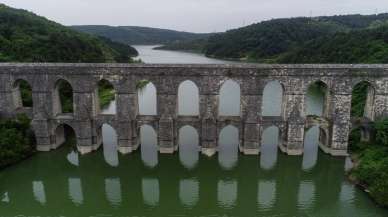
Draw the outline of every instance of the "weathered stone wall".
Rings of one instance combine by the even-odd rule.
[[[149,65],[103,64],[14,64],[2,63],[0,67],[0,116],[12,116],[20,111],[20,99],[14,84],[22,78],[31,85],[33,92],[33,106],[32,111],[33,125],[37,138],[39,150],[46,151],[56,148],[58,141],[64,140],[55,130],[64,123],[70,126],[75,130],[79,150],[84,153],[97,149],[101,142],[101,127],[105,122],[115,128],[118,135],[119,150],[124,153],[129,153],[139,146],[139,130],[143,123],[153,126],[158,135],[160,151],[164,153],[173,153],[177,148],[178,133],[181,126],[190,125],[197,129],[203,153],[210,155],[216,153],[220,130],[230,124],[238,128],[240,133],[240,150],[247,154],[258,154],[260,149],[261,135],[267,127],[274,125],[279,127],[281,140],[279,145],[282,151],[294,155],[302,154],[305,130],[315,124],[321,128],[321,146],[324,151],[333,155],[347,155],[348,136],[352,126],[350,116],[352,88],[361,81],[368,81],[373,87],[370,92],[366,117],[371,121],[388,114],[388,65],[182,65]],[[222,84],[229,79],[236,81],[241,87],[241,115],[231,117],[218,115],[219,94]],[[194,82],[199,90],[199,116],[179,116],[177,111],[178,85],[187,80]],[[317,81],[325,82],[328,89],[324,115],[318,121],[306,116],[305,98],[309,85]],[[261,111],[264,86],[271,81],[279,81],[283,88],[283,102],[282,115],[278,117],[262,117]],[[136,85],[139,80],[150,80],[157,88],[157,116],[138,116],[138,99]],[[100,115],[96,91],[97,84],[103,78],[112,83],[117,93],[117,115]],[[74,110],[72,114],[58,114],[58,97],[55,90],[58,79],[63,79],[69,82],[73,88]]]

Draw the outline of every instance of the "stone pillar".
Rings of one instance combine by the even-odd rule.
[[[337,80],[334,87],[331,104],[331,113],[330,118],[332,123],[330,136],[330,142],[329,147],[324,147],[323,150],[327,153],[329,153],[334,156],[347,156],[348,142],[350,130],[351,122],[351,98],[352,100],[351,91],[351,85],[345,81],[341,81]]]
[[[116,99],[116,106],[117,106],[116,110],[117,112],[116,117],[118,125],[116,130],[118,134],[118,149],[120,153],[124,154],[131,153],[135,149],[136,145],[133,136],[133,122],[136,118],[137,110],[138,107],[136,86],[134,82],[131,83],[127,82],[123,82],[119,87]]]
[[[374,107],[374,115],[375,120],[378,120],[379,118],[386,117],[388,116],[388,80],[386,79],[382,79],[377,82],[376,81],[377,88],[376,86],[375,96],[373,97],[374,101],[373,103]]]
[[[10,75],[7,73],[1,73],[0,76],[0,117],[11,117],[14,109],[14,104],[12,94],[12,87]]]
[[[86,80],[83,78],[74,78],[78,79],[77,86],[73,87],[74,119],[75,124],[78,126],[76,130],[77,140],[77,148],[81,154],[85,154],[93,151],[99,144],[93,144],[93,128],[95,115],[94,100],[94,89],[93,80]]]
[[[176,117],[177,93],[173,80],[173,78],[165,77],[167,78],[160,78],[163,80],[162,83],[164,85],[158,85],[157,96],[157,103],[158,115],[160,116],[159,123],[158,139],[159,141],[159,149],[160,153],[173,153],[176,149],[174,141],[175,136],[174,135],[175,123],[174,118]]]
[[[262,92],[258,86],[255,77],[248,77],[243,80],[242,89],[242,97],[241,101],[242,107],[243,132],[243,143],[240,148],[244,154],[251,155],[258,155],[260,150],[259,151],[260,137],[260,129],[258,123],[258,115],[261,111],[262,99]]]
[[[212,156],[216,153],[217,149],[217,123],[219,98],[218,93],[217,86],[215,82],[216,79],[211,77],[203,77],[202,84],[200,95],[200,115],[202,123],[201,130],[202,130],[201,135],[201,141],[202,153],[208,156]]]
[[[281,145],[280,144],[280,149],[284,152],[290,155],[299,155],[303,154],[304,132],[304,124],[305,120],[304,116],[305,110],[305,97],[303,80],[296,78],[290,78],[285,88],[284,101],[284,118],[287,122],[285,139]]]

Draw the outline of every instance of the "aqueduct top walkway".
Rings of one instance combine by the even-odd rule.
[[[183,126],[190,125],[197,129],[203,153],[211,154],[216,151],[219,131],[229,124],[238,128],[240,137],[240,150],[247,154],[259,154],[261,133],[268,127],[274,125],[280,128],[280,149],[289,154],[302,154],[305,129],[315,125],[320,126],[321,132],[320,141],[323,150],[333,155],[347,155],[348,136],[352,126],[350,115],[353,86],[366,80],[370,85],[365,113],[365,122],[372,121],[379,117],[388,115],[388,65],[253,65],[249,64],[233,65],[169,65],[105,64],[25,63],[1,63],[0,68],[0,116],[12,116],[21,111],[29,112],[33,120],[33,126],[36,136],[39,150],[47,151],[57,147],[61,141],[57,128],[64,124],[71,126],[76,132],[78,148],[83,154],[94,150],[101,144],[100,133],[102,124],[107,123],[117,129],[119,150],[124,153],[129,153],[139,146],[139,127],[144,124],[152,125],[157,132],[160,151],[170,153],[176,151],[178,130]],[[199,114],[190,116],[179,115],[177,102],[179,85],[189,79],[199,88]],[[240,113],[232,116],[225,116],[219,113],[220,89],[227,80],[235,81],[241,89]],[[264,88],[270,81],[278,81],[283,88],[282,111],[278,116],[262,116],[262,101]],[[308,85],[318,81],[324,83],[328,90],[325,99],[324,113],[319,117],[307,116],[305,102]],[[140,115],[138,109],[138,83],[145,80],[153,83],[157,91],[157,115]],[[117,113],[113,115],[101,114],[98,108],[97,83],[102,79],[109,81],[116,91]],[[73,114],[62,114],[57,84],[59,80],[66,80],[73,88]],[[18,80],[27,81],[32,88],[33,108],[24,108],[21,104]]]

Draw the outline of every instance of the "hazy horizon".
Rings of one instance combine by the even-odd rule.
[[[99,25],[122,26],[133,26],[150,27],[200,33],[220,32],[248,25],[270,19],[309,16],[325,16],[355,14],[367,14],[386,13],[388,10],[388,0],[374,0],[370,1],[356,0],[344,0],[340,2],[336,0],[294,0],[291,5],[287,5],[284,0],[242,0],[238,1],[226,0],[215,0],[211,1],[201,0],[166,0],[162,2],[157,2],[150,0],[135,1],[117,0],[109,4],[104,1],[98,0],[70,0],[64,1],[32,0],[27,2],[24,0],[4,0],[3,3],[11,7],[27,10],[49,19],[67,26],[74,25]]]

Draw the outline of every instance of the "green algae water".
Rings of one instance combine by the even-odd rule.
[[[217,155],[209,158],[200,154],[198,135],[194,128],[184,127],[179,131],[179,151],[173,155],[160,155],[157,149],[157,135],[150,125],[141,128],[141,147],[132,154],[122,155],[117,152],[117,135],[112,127],[103,125],[103,146],[96,152],[82,156],[72,149],[72,144],[66,145],[57,150],[47,153],[39,153],[22,163],[0,171],[0,217],[149,217],[252,217],[257,216],[282,217],[388,217],[388,211],[376,206],[368,195],[347,181],[345,174],[352,166],[349,158],[336,158],[322,153],[318,148],[319,128],[315,127],[306,132],[303,156],[286,156],[278,151],[279,131],[276,127],[267,128],[262,134],[261,156],[243,156],[238,152],[239,133],[232,127],[226,127],[220,134],[220,141]],[[281,86],[275,82],[270,84],[264,91],[263,102],[263,115],[274,116],[281,114],[280,104],[282,100]],[[321,115],[324,95],[317,89],[312,89],[306,100],[308,114]],[[172,56],[164,59],[160,51],[153,53],[152,49],[145,47],[140,51],[140,58],[151,62],[169,62]],[[154,113],[156,102],[149,99],[155,98],[155,93],[146,88],[143,93],[145,100],[140,102],[140,108],[146,113]],[[232,112],[232,101],[239,97],[232,88],[227,95],[226,112]],[[104,112],[114,115],[115,103],[113,102]],[[186,111],[196,106],[194,100],[187,100]],[[212,61],[199,55],[197,61]],[[189,54],[181,60],[193,61]],[[192,90],[187,90],[188,95],[192,95]]]

